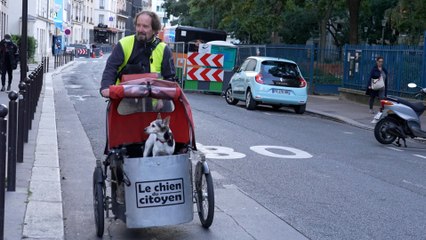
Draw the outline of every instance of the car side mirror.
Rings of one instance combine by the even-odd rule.
[[[233,72],[236,73],[241,71],[239,66],[235,66],[233,69]]]

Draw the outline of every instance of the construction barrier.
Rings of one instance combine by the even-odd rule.
[[[91,58],[98,58],[102,56],[103,56],[103,52],[101,48],[93,48],[91,52]]]
[[[75,48],[75,57],[84,57],[89,58],[91,56],[91,52],[90,49],[86,48]]]
[[[184,82],[184,90],[192,90],[214,92],[222,92],[222,84],[224,77],[224,72],[223,68],[224,60],[224,55],[222,54],[201,53],[195,52],[189,52],[186,63],[187,64],[186,73],[186,78]]]

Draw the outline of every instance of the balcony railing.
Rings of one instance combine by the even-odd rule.
[[[129,13],[125,10],[119,10],[118,13],[119,15],[128,16],[129,16]]]

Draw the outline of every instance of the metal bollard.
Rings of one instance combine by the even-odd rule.
[[[29,93],[30,109],[30,115],[31,123],[32,123],[32,120],[34,120],[34,116],[36,109],[36,102],[37,104],[36,95],[36,80],[38,76],[40,73],[40,69],[38,66],[31,75],[30,73],[30,77],[29,79],[31,83],[30,94]],[[31,124],[30,125],[29,129],[32,129],[32,124]]]
[[[42,89],[44,73],[42,71],[41,74],[40,73],[38,77],[37,75],[36,82],[36,103],[35,107],[37,107],[40,96]]]
[[[5,178],[6,150],[6,141],[7,125],[7,121],[5,118],[8,112],[8,110],[6,106],[2,104],[0,106],[0,190],[0,236],[2,240],[4,237],[4,227],[5,205]]]
[[[31,95],[32,81],[28,78],[25,79],[26,87],[26,92],[24,96],[25,100],[25,112],[26,124],[25,128],[26,130],[24,133],[24,142],[27,143],[28,143],[29,131],[31,128],[31,122],[32,124],[31,117]]]
[[[17,162],[21,163],[23,162],[24,144],[24,138],[26,129],[25,128],[26,125],[25,120],[26,122],[25,100],[24,96],[25,94],[26,84],[22,81],[19,85],[19,89],[20,89],[19,93],[18,112],[18,128],[17,149]]]
[[[16,101],[18,97],[18,92],[12,91],[8,94],[9,100],[10,98],[9,105],[9,114],[8,121],[9,119],[8,132],[8,149],[7,180],[7,191],[15,191],[16,187],[16,164],[17,160],[16,156],[17,150],[17,113],[18,115],[17,108],[17,103]]]

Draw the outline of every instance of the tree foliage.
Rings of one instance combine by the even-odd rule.
[[[187,25],[191,26],[225,30],[243,43],[258,44],[281,42],[295,44],[304,44],[309,40],[318,42],[323,48],[330,38],[336,47],[340,47],[347,43],[356,44],[367,40],[371,44],[381,44],[383,34],[386,44],[393,44],[405,37],[407,43],[417,44],[421,36],[426,29],[426,1],[420,0],[277,0],[166,0],[163,6],[168,14],[180,18],[175,24]],[[385,26],[382,26],[382,19],[387,19]]]

